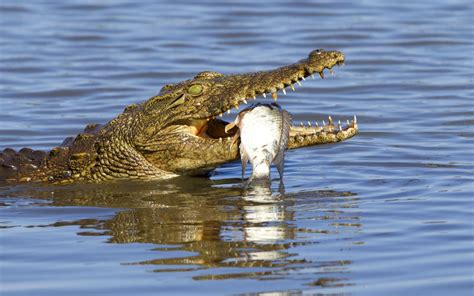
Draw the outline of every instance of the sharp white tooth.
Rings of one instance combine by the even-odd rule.
[[[325,120],[322,120],[323,127],[324,126],[326,126]]]
[[[333,125],[333,120],[331,116],[328,116],[329,125]]]
[[[219,142],[222,143],[222,138],[219,138]]]
[[[222,117],[223,115],[224,114],[220,113],[219,116]]]
[[[306,80],[304,76],[301,77],[304,82]]]
[[[231,109],[227,110],[227,112],[229,115],[231,111],[229,110]]]
[[[266,93],[264,93],[262,94],[265,99],[266,97]]]
[[[284,95],[286,95],[286,91],[283,87],[282,91]]]
[[[311,127],[312,127],[312,125],[310,121],[308,121],[308,126]]]
[[[301,82],[300,82],[298,79],[296,83],[300,86],[302,86]]]
[[[347,126],[351,125],[350,124],[350,121],[348,119],[346,122]]]
[[[255,95],[252,97],[255,101],[256,100],[256,96]]]
[[[248,104],[247,100],[245,99],[241,100],[246,104]]]
[[[353,121],[355,123],[357,123],[357,119],[355,114],[354,116]]]
[[[315,79],[314,74],[311,74],[311,78],[314,80]]]
[[[341,125],[338,125],[339,132],[340,131],[342,131],[342,129]]]
[[[290,84],[290,88],[293,90],[291,91],[295,91],[295,88],[293,84]]]
[[[316,121],[315,123],[316,127],[319,127],[319,123]]]
[[[238,104],[234,105],[234,108],[237,110],[239,110],[239,106],[237,105]]]
[[[303,122],[300,122],[300,126],[303,127],[304,127],[304,126]]]

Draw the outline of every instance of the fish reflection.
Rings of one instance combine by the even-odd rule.
[[[354,206],[357,199],[349,193],[328,191],[288,194],[281,191],[273,192],[267,187],[255,187],[243,189],[237,185],[241,180],[210,181],[206,180],[193,181],[186,179],[172,183],[155,183],[116,185],[110,187],[87,185],[63,187],[54,187],[54,196],[51,200],[53,206],[90,206],[123,209],[109,219],[97,220],[89,219],[58,223],[53,226],[74,225],[81,225],[80,235],[108,235],[108,243],[152,243],[157,245],[155,259],[138,262],[127,262],[123,264],[153,265],[156,272],[174,272],[210,269],[207,275],[194,276],[194,280],[210,280],[232,278],[256,278],[267,279],[290,276],[296,272],[304,272],[317,269],[323,270],[328,281],[340,283],[341,279],[338,275],[345,272],[346,266],[351,263],[343,258],[334,261],[314,262],[300,257],[293,248],[302,245],[317,243],[321,235],[327,235],[335,232],[323,229],[315,230],[299,227],[295,217],[295,209],[305,203],[322,206],[325,219],[335,219],[330,224],[313,221],[316,225],[328,227],[344,218],[344,209]],[[33,188],[35,195],[51,198],[51,188]],[[216,267],[239,267],[232,273],[219,273]],[[23,190],[21,196],[28,195]],[[334,278],[326,276],[332,274]]]
[[[291,212],[288,212],[289,217],[285,217],[285,208],[280,194],[272,194],[270,188],[263,186],[261,187],[254,187],[249,190],[244,192],[242,199],[248,203],[242,207],[243,217],[244,221],[246,221],[246,226],[244,227],[245,239],[252,242],[263,244],[271,244],[281,240],[294,238],[294,234],[286,230],[289,228],[286,221],[292,221]]]

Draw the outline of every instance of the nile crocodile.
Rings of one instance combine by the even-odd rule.
[[[239,159],[238,145],[231,145],[233,135],[237,132],[235,128],[225,133],[224,128],[228,122],[219,118],[223,113],[228,112],[258,95],[270,95],[276,101],[278,91],[285,93],[287,87],[294,89],[294,83],[301,85],[301,81],[317,72],[324,79],[324,70],[344,63],[344,55],[337,51],[313,50],[307,58],[295,63],[272,70],[239,74],[226,75],[210,71],[200,72],[194,78],[174,84],[165,85],[157,95],[140,104],[133,104],[125,108],[124,112],[104,125],[90,124],[74,138],[68,138],[59,146],[47,152],[24,148],[18,151],[8,148],[0,152],[0,180],[12,182],[40,182],[63,183],[78,181],[89,181],[94,182],[117,179],[161,179],[184,175],[205,175],[220,165]],[[320,126],[311,124],[291,127],[289,149],[343,141],[357,134],[358,128],[355,119],[343,126],[334,124],[330,118],[328,122]]]

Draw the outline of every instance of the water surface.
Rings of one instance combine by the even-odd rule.
[[[238,161],[219,168],[212,177],[146,183],[58,186],[4,186],[0,188],[0,294],[6,295],[115,295],[200,294],[204,295],[276,293],[272,295],[350,294],[369,295],[466,295],[474,293],[473,186],[474,159],[473,42],[473,5],[468,1],[350,1],[161,1],[155,4],[126,1],[0,2],[0,147],[49,149],[60,144],[65,137],[75,135],[91,122],[105,123],[121,112],[126,105],[142,101],[158,92],[163,85],[186,79],[204,70],[234,73],[269,69],[299,60],[315,48],[338,49],[346,54],[346,66],[323,80],[307,81],[295,92],[279,98],[279,103],[292,113],[295,121],[321,120],[330,115],[336,120],[358,116],[361,133],[345,143],[295,150],[286,154],[285,193],[279,195],[275,181],[272,194],[250,196],[239,187],[240,167]]]

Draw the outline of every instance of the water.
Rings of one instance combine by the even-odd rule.
[[[48,149],[61,143],[64,138],[77,134],[88,122],[104,123],[116,116],[128,104],[142,101],[158,92],[162,85],[185,79],[204,69],[232,73],[269,69],[302,59],[314,48],[338,49],[346,54],[346,65],[324,80],[308,81],[294,93],[280,97],[279,103],[292,113],[295,121],[322,120],[328,115],[344,120],[357,113],[361,133],[343,144],[301,149],[286,153],[285,193],[278,196],[274,181],[273,194],[264,198],[246,196],[239,187],[240,162],[221,166],[211,178],[179,179],[163,183],[56,186],[0,186],[0,290],[2,295],[140,295],[199,294],[206,295],[271,293],[275,295],[324,294],[388,295],[471,295],[474,289],[473,188],[474,139],[473,66],[473,5],[468,1],[367,1],[172,1],[152,4],[133,1],[0,1],[0,147]]]

